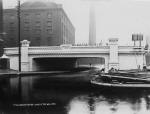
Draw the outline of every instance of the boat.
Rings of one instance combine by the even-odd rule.
[[[95,75],[91,80],[91,84],[95,86],[102,87],[117,88],[150,88],[150,71],[149,73],[147,72],[131,73],[123,72],[125,73],[121,72],[122,73],[118,72],[116,73],[110,73]]]

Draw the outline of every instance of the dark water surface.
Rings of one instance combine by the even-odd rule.
[[[19,78],[15,78],[2,80],[0,82],[0,114],[150,114],[150,91],[146,90],[118,90],[110,89],[94,88],[88,85],[83,86],[71,84],[66,86],[60,85],[56,82],[52,84],[51,79],[47,77],[47,78],[24,77],[22,78],[21,79],[21,83],[19,82]],[[66,82],[64,81],[64,83],[68,83]]]

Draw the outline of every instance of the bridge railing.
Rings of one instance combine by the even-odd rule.
[[[8,55],[13,55],[11,54],[15,55],[18,54],[18,48],[14,47],[16,48],[4,48],[4,53]]]
[[[144,53],[145,52],[144,47],[134,46],[118,46],[118,49],[119,53],[136,53],[134,52],[139,53]]]

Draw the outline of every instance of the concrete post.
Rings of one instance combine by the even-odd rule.
[[[108,73],[109,69],[108,61],[107,63],[105,60],[105,72]]]
[[[109,41],[109,45],[110,49],[109,54],[109,69],[113,68],[118,69],[119,69],[119,65],[118,54],[118,38],[110,38]]]
[[[21,41],[22,46],[21,44],[22,47],[21,48],[21,71],[29,71],[29,64],[28,51],[29,46],[30,42],[26,40],[22,40],[24,41]]]

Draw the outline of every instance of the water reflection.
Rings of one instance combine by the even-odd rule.
[[[68,114],[78,114],[76,113],[81,114],[90,114],[90,111],[88,105],[88,101],[85,96],[79,96],[81,97],[76,97],[72,99],[68,106]]]
[[[19,92],[19,82],[18,78],[7,79],[5,80],[1,80],[0,87],[0,113],[7,114],[15,114],[19,113],[28,114],[41,114],[39,113],[46,114],[100,114],[149,114],[150,112],[150,91],[145,90],[125,91],[116,91],[104,89],[104,90],[99,89],[95,88],[86,87],[86,89],[84,88],[67,86],[63,87],[62,85],[58,86],[53,85],[49,83],[50,78],[40,78],[30,77],[25,77],[21,78],[21,94],[17,93]],[[19,99],[19,95],[21,95],[21,99]]]
[[[149,92],[147,93],[142,92],[144,91],[139,91],[142,93],[137,93],[139,94],[133,92],[132,95],[130,92],[130,95],[122,94],[118,92],[116,94],[112,93],[112,95],[109,91],[108,95],[102,93],[96,96],[83,96],[75,97],[77,98],[71,100],[69,106],[68,114],[73,114],[77,113],[86,114],[122,114],[146,114],[150,113],[149,106],[149,100],[150,100],[148,96],[149,96]]]

